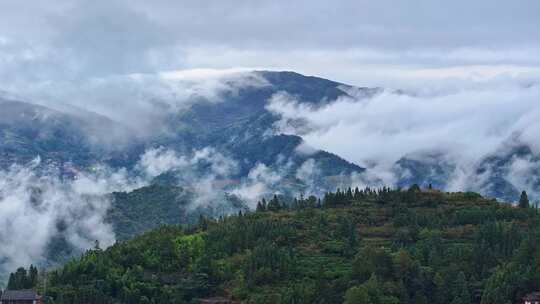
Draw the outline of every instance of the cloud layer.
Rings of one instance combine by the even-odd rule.
[[[275,94],[267,108],[282,118],[275,124],[276,132],[301,135],[307,145],[338,154],[348,160],[371,169],[369,174],[378,174],[383,181],[392,184],[407,176],[397,162],[404,157],[426,163],[433,158],[431,166],[446,166],[450,172],[446,185],[450,190],[482,190],[483,184],[475,169],[485,157],[515,147],[507,143],[513,138],[531,147],[534,155],[540,153],[537,139],[540,134],[540,110],[537,105],[540,98],[540,88],[535,80],[518,78],[496,78],[468,83],[455,87],[450,83],[433,90],[417,90],[405,92],[385,90],[371,98],[346,96],[340,98],[321,108],[315,108],[299,102],[286,93]],[[533,160],[520,159],[514,161],[505,179],[519,189],[532,189],[531,170],[537,166]]]
[[[300,72],[319,75],[356,84],[389,85],[382,75],[393,78],[398,74],[408,78],[418,70],[481,65],[492,67],[504,65],[512,69],[537,68],[540,63],[536,55],[539,49],[540,34],[537,13],[540,9],[536,0],[493,4],[488,0],[446,2],[418,1],[413,4],[403,1],[341,1],[337,3],[304,0],[292,2],[260,1],[255,4],[242,0],[222,2],[214,1],[212,5],[162,0],[154,2],[117,0],[104,2],[72,1],[38,1],[28,4],[13,0],[0,3],[0,78],[1,82],[21,85],[45,81],[71,81],[137,73],[152,73],[177,69],[252,67],[275,69],[293,69]]]
[[[213,70],[209,69],[193,69],[195,70],[174,71],[146,74],[138,74],[120,75],[74,81],[51,81],[35,83],[29,87],[25,85],[8,88],[8,93],[3,94],[9,98],[30,102],[87,119],[91,117],[87,112],[101,115],[118,124],[114,130],[101,130],[100,134],[90,134],[105,139],[115,132],[119,133],[114,140],[118,141],[129,135],[127,131],[121,132],[122,128],[126,128],[141,137],[159,134],[167,131],[167,119],[171,116],[189,108],[193,104],[197,102],[223,102],[223,93],[234,94],[241,88],[268,86],[266,80],[254,73],[249,73],[242,69]],[[94,131],[98,130],[104,123],[99,120],[96,127]]]
[[[538,86],[523,86],[519,84],[500,86],[496,84],[470,88],[463,88],[458,91],[435,93],[424,96],[396,93],[388,90],[368,99],[341,98],[324,107],[315,109],[306,104],[299,103],[286,94],[276,94],[272,99],[268,109],[284,118],[276,125],[280,132],[302,135],[306,142],[312,146],[333,152],[359,164],[367,165],[372,161],[387,161],[393,163],[403,156],[417,152],[432,151],[445,151],[456,156],[471,159],[478,158],[494,151],[514,133],[520,133],[528,143],[536,146],[535,138],[538,134],[540,111],[537,106],[540,90]],[[301,121],[305,122],[299,131],[293,121]]]
[[[122,189],[131,189],[139,185],[130,180],[124,169],[115,172],[102,168],[95,168],[94,173],[80,173],[75,180],[65,180],[60,177],[56,168],[38,169],[41,164],[41,159],[37,158],[28,165],[14,165],[7,170],[0,171],[0,239],[3,245],[0,249],[0,269],[4,276],[18,266],[45,262],[47,248],[54,237],[63,237],[69,245],[77,249],[82,250],[92,247],[96,239],[104,246],[110,246],[115,240],[114,233],[111,226],[103,221],[111,202],[106,193]]]

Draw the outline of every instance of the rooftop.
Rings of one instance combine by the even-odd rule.
[[[0,300],[36,300],[40,298],[37,293],[33,290],[5,290],[1,297],[0,296]]]
[[[540,299],[540,291],[538,292],[533,292],[528,294],[523,297],[524,300],[533,299]]]

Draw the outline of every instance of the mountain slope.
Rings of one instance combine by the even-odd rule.
[[[130,192],[116,192],[112,194],[112,205],[107,215],[106,222],[111,224],[118,240],[124,240],[129,239],[148,231],[166,225],[194,224],[199,220],[200,216],[211,217],[216,217],[226,213],[219,208],[230,209],[235,212],[242,211],[246,211],[247,207],[240,201],[233,197],[223,197],[223,201],[216,202],[211,206],[193,206],[192,203],[196,194],[187,189],[168,184],[152,184],[152,185],[140,188]]]
[[[63,164],[67,163],[78,170],[86,170],[95,163],[103,163],[114,168],[124,167],[133,170],[146,150],[158,147],[174,151],[181,155],[187,155],[196,150],[210,147],[228,156],[238,164],[238,170],[229,173],[226,180],[239,185],[261,164],[288,181],[270,192],[299,192],[318,189],[318,193],[350,185],[351,175],[360,176],[365,170],[361,165],[346,161],[339,155],[314,149],[306,153],[302,136],[279,134],[275,125],[281,118],[267,109],[273,95],[283,92],[295,98],[299,103],[316,108],[324,106],[340,97],[349,96],[354,90],[355,100],[360,96],[369,98],[382,91],[378,88],[359,88],[316,77],[306,76],[292,72],[255,71],[245,74],[241,81],[236,78],[222,80],[226,88],[211,96],[192,96],[183,108],[163,107],[164,112],[157,116],[164,121],[156,121],[159,131],[143,137],[119,123],[95,114],[78,111],[60,111],[22,102],[4,101],[3,110],[0,116],[0,165],[5,168],[14,162],[25,163],[38,155],[47,163]],[[515,168],[516,160],[527,159],[533,166],[539,157],[532,150],[522,155],[520,149],[531,149],[525,145],[516,145],[514,152],[493,151],[492,155],[471,164],[459,164],[440,151],[428,151],[418,156],[405,155],[394,164],[392,182],[405,187],[414,183],[445,188],[467,187],[504,200],[515,201],[521,190],[526,189],[534,199],[540,191],[540,182],[531,179],[517,180],[510,174]],[[307,181],[299,179],[300,173],[309,165],[314,172]],[[360,179],[361,183],[382,183],[377,179]],[[369,176],[379,176],[374,169]],[[526,175],[535,175],[533,170]]]
[[[0,163],[4,169],[14,163],[25,164],[39,155],[43,165],[57,167],[69,177],[75,172],[90,172],[95,165],[103,164],[115,170],[126,168],[130,174],[134,174],[145,151],[157,148],[173,151],[179,156],[190,155],[195,151],[210,148],[230,158],[237,168],[220,177],[222,184],[241,185],[249,182],[251,172],[265,166],[268,172],[288,182],[266,186],[267,190],[259,195],[271,195],[275,192],[293,195],[299,192],[317,189],[319,194],[343,185],[350,174],[363,172],[364,168],[344,160],[337,155],[323,151],[299,152],[298,148],[303,142],[301,137],[276,133],[273,124],[280,119],[266,108],[271,97],[278,92],[285,92],[298,98],[301,102],[320,106],[347,94],[344,89],[347,85],[315,77],[308,77],[292,72],[274,72],[258,71],[250,73],[238,84],[231,85],[213,99],[198,97],[190,103],[189,107],[174,111],[167,109],[159,116],[164,121],[156,123],[164,126],[159,132],[142,137],[122,124],[96,114],[75,108],[59,107],[55,110],[43,106],[15,101],[3,101],[0,123]],[[313,173],[298,175],[308,164]],[[176,182],[182,187],[191,186],[181,182],[184,178],[179,177]],[[366,95],[375,93],[372,89],[358,88],[366,91]],[[178,176],[186,173],[181,170],[174,173]],[[243,85],[255,81],[258,85]],[[196,169],[198,175],[207,174]]]
[[[113,152],[126,144],[122,141],[109,142],[109,138],[129,138],[131,135],[129,130],[123,126],[105,117],[93,113],[77,110],[78,112],[68,113],[55,110],[42,106],[19,101],[0,99],[0,164],[0,168],[4,168],[13,163],[23,164],[39,155],[46,163],[71,163],[76,166],[83,167],[95,163],[110,159]]]
[[[523,295],[540,287],[537,263],[531,263],[539,249],[539,215],[536,209],[521,209],[486,199],[474,193],[443,193],[435,190],[421,191],[415,186],[407,191],[395,191],[387,189],[340,192],[325,196],[322,207],[303,200],[288,208],[280,207],[279,201],[272,200],[267,207],[252,213],[215,220],[201,220],[198,225],[185,229],[177,227],[164,227],[129,241],[117,244],[106,250],[90,250],[82,257],[51,273],[47,296],[54,298],[56,303],[70,303],[84,300],[91,303],[196,303],[195,299],[217,296],[232,298],[242,303],[362,303],[368,298],[370,303],[413,303],[418,301],[432,303],[477,303],[514,302]]]

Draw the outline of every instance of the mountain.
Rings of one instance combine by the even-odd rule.
[[[163,109],[156,124],[160,126],[159,131],[142,136],[138,131],[110,118],[78,108],[66,106],[58,106],[54,109],[26,102],[0,99],[0,168],[5,168],[14,163],[25,163],[39,155],[45,164],[67,167],[66,171],[87,171],[97,164],[105,164],[113,168],[135,169],[145,151],[159,147],[185,155],[197,150],[211,147],[236,161],[238,168],[221,179],[228,184],[241,184],[258,165],[263,164],[272,172],[278,172],[282,180],[288,181],[273,189],[269,189],[267,195],[275,191],[287,193],[311,192],[315,189],[317,195],[329,190],[350,185],[352,175],[362,176],[366,169],[327,151],[314,150],[307,153],[299,152],[304,144],[301,135],[281,134],[275,127],[280,120],[278,115],[268,109],[271,97],[283,92],[293,97],[298,103],[316,109],[328,105],[339,97],[351,96],[369,98],[381,92],[380,88],[355,87],[316,77],[306,76],[292,72],[253,71],[244,73],[241,79],[233,78],[223,80],[223,89],[211,97],[195,94],[188,98],[188,105],[177,109],[154,100],[148,101],[158,109]],[[431,185],[442,188],[465,188],[508,201],[515,201],[521,190],[526,189],[535,200],[539,192],[540,182],[532,179],[516,180],[511,174],[516,161],[527,159],[532,167],[540,157],[526,144],[508,139],[514,144],[503,143],[503,147],[472,163],[463,164],[448,156],[445,151],[425,151],[402,156],[393,166],[394,184],[405,187],[415,183],[424,186]],[[309,175],[310,180],[301,180],[299,172],[308,165],[317,173]],[[363,179],[365,183],[381,183],[381,179]],[[369,176],[377,176],[378,172],[372,171]]]
[[[128,177],[145,178],[145,186],[159,184],[165,179],[171,188],[162,191],[197,188],[195,184],[208,183],[204,188],[215,188],[223,193],[210,200],[213,205],[231,193],[253,207],[255,200],[263,196],[270,197],[276,192],[291,198],[299,193],[322,195],[326,191],[349,186],[354,182],[362,184],[382,184],[376,169],[368,170],[333,153],[306,147],[302,135],[281,134],[276,126],[281,117],[268,109],[272,96],[283,93],[293,97],[300,104],[315,109],[327,106],[338,98],[354,95],[354,100],[371,97],[381,92],[380,88],[355,87],[325,79],[288,72],[255,71],[244,73],[241,79],[226,77],[220,85],[226,88],[209,97],[203,94],[193,94],[183,106],[176,108],[153,99],[149,102],[162,112],[155,124],[159,126],[155,132],[142,135],[138,130],[105,116],[72,106],[56,105],[48,107],[27,102],[2,99],[0,105],[0,168],[7,168],[14,163],[25,164],[39,155],[43,167],[57,166],[67,179],[76,178],[79,172],[92,172],[97,165],[105,165],[112,170],[126,170]],[[407,187],[414,183],[426,187],[430,184],[438,188],[476,190],[486,195],[514,202],[522,190],[526,189],[534,200],[540,188],[540,181],[534,178],[540,166],[530,166],[526,180],[516,181],[512,172],[524,169],[517,166],[521,160],[535,165],[540,158],[524,143],[515,143],[466,166],[449,157],[444,151],[430,151],[405,155],[394,164],[391,172],[396,186]],[[174,151],[164,156],[176,156],[176,163],[188,163],[176,168],[165,168],[153,177],[142,171],[141,161],[147,151],[157,151]],[[190,195],[174,201],[177,206],[191,205],[199,193],[193,190]],[[204,162],[189,160],[197,151],[215,151]],[[215,156],[229,164],[226,173],[209,158]],[[128,193],[124,200],[134,201],[133,206],[144,205],[137,195]],[[160,221],[149,221],[156,224],[139,228],[131,227],[125,231],[139,232],[156,226]],[[170,206],[160,209],[162,219],[171,219],[169,213],[174,209]],[[162,222],[169,224],[184,220],[176,218]],[[116,211],[118,221],[128,221],[121,215]],[[119,208],[129,215],[129,207]],[[156,203],[150,196],[146,202]],[[117,230],[124,238],[129,235]],[[139,194],[152,188],[143,188]]]
[[[302,137],[274,132],[274,125],[280,118],[266,108],[273,94],[285,91],[304,103],[322,106],[338,97],[347,94],[343,84],[315,77],[308,77],[292,72],[261,72],[249,73],[240,84],[224,84],[225,89],[213,98],[192,96],[188,107],[169,108],[154,100],[148,101],[160,110],[157,132],[143,132],[111,117],[62,103],[36,104],[31,102],[4,98],[0,100],[0,178],[9,178],[9,183],[0,182],[0,201],[16,205],[17,210],[29,210],[45,223],[51,223],[46,230],[47,238],[32,235],[38,253],[23,257],[40,265],[57,265],[70,257],[77,255],[97,238],[107,245],[116,239],[124,240],[166,224],[186,224],[196,222],[200,215],[215,216],[243,211],[256,204],[256,200],[264,196],[268,198],[276,193],[289,198],[301,192],[323,193],[346,183],[352,173],[362,173],[365,169],[334,154],[314,149],[306,153],[297,150],[303,143]],[[11,250],[0,254],[0,270],[8,269],[19,257]],[[82,228],[75,228],[76,224],[85,220],[93,210],[96,218]],[[12,218],[0,216],[0,224],[10,228]],[[20,231],[26,230],[24,223],[12,228]],[[257,85],[243,85],[253,77]],[[108,210],[95,209],[94,202]],[[13,180],[30,176],[31,178],[20,182]],[[372,95],[372,89],[358,89]],[[17,186],[17,191],[8,188],[11,183]],[[143,158],[154,154],[155,159]],[[32,172],[21,171],[21,166]],[[60,200],[56,193],[63,193]],[[160,168],[149,173],[153,167]],[[9,237],[0,235],[0,240]]]
[[[85,140],[84,122],[65,114],[45,107],[17,101],[1,100],[0,105],[1,109],[0,114],[0,152],[2,156],[0,161],[3,168],[13,162],[27,161],[39,155],[45,155],[48,160],[55,161],[66,161],[75,160],[80,163],[85,163],[98,156],[93,156],[88,144]]]
[[[308,77],[292,72],[254,72],[255,77],[262,77],[267,83],[262,86],[253,86],[242,87],[233,92],[227,92],[220,98],[225,101],[221,102],[200,101],[191,106],[187,111],[183,111],[169,118],[169,127],[173,135],[159,139],[158,144],[167,147],[173,147],[178,150],[186,150],[210,146],[230,152],[237,159],[241,159],[239,176],[244,175],[259,162],[271,167],[278,167],[283,159],[292,161],[292,166],[289,171],[293,174],[304,161],[311,158],[318,162],[328,170],[325,175],[349,174],[353,172],[363,172],[363,168],[342,159],[338,156],[322,151],[317,151],[311,155],[302,155],[296,152],[296,148],[302,143],[302,139],[297,136],[271,133],[274,123],[280,119],[268,110],[269,99],[278,92],[286,92],[296,97],[300,102],[317,106],[323,105],[332,100],[347,93],[340,88],[346,85],[315,77]],[[362,88],[368,94],[374,94],[372,89]]]
[[[275,94],[284,92],[302,104],[314,108],[323,107],[340,97],[349,96],[353,91],[356,97],[369,98],[381,92],[380,88],[360,88],[316,77],[306,76],[292,72],[254,71],[243,75],[241,80],[234,78],[223,80],[226,88],[213,97],[193,95],[188,105],[175,110],[156,101],[150,101],[159,109],[164,109],[156,124],[161,126],[157,132],[142,136],[138,131],[110,118],[78,108],[66,106],[58,106],[54,109],[26,102],[0,99],[0,168],[5,168],[14,163],[25,163],[39,155],[44,163],[68,168],[67,172],[88,170],[97,164],[105,164],[114,168],[135,169],[142,155],[149,149],[160,147],[188,155],[195,150],[211,147],[236,161],[238,166],[237,170],[224,177],[228,183],[240,184],[259,163],[278,173],[288,183],[281,183],[278,189],[270,189],[268,195],[275,191],[290,193],[307,192],[318,189],[316,194],[349,185],[351,175],[365,173],[365,168],[326,151],[314,150],[307,153],[298,153],[304,142],[301,136],[277,133],[275,125],[281,118],[268,109],[269,101]],[[529,149],[527,156],[532,161],[537,158],[527,145],[521,143],[510,149],[501,149],[465,168],[442,151],[430,151],[404,156],[394,164],[395,183],[399,186],[406,187],[414,183],[425,186],[429,184],[442,188],[453,187],[456,178],[461,178],[465,171],[471,181],[466,183],[473,190],[508,201],[516,200],[519,193],[526,186],[534,199],[538,190],[538,182],[526,181],[526,185],[511,179],[508,174],[513,161],[522,154],[521,150]],[[309,165],[318,172],[307,180],[299,180],[298,174],[303,165]],[[482,176],[482,181],[475,180],[475,176]],[[377,176],[377,172],[369,172],[373,176]],[[365,182],[375,182],[371,179]]]
[[[229,171],[213,178],[212,187],[218,186],[224,194],[211,200],[215,205],[230,192],[247,195],[243,200],[280,193],[291,196],[301,192],[314,192],[321,194],[329,190],[348,185],[351,174],[361,174],[365,169],[332,153],[314,150],[301,154],[297,149],[304,143],[300,136],[281,134],[273,131],[274,125],[280,118],[267,109],[271,97],[278,92],[286,92],[301,102],[315,106],[322,106],[340,96],[346,96],[346,85],[316,77],[308,77],[292,72],[275,72],[257,71],[249,74],[243,82],[258,81],[258,85],[229,84],[235,89],[222,91],[217,100],[195,96],[189,107],[173,111],[167,109],[161,116],[163,129],[149,135],[139,136],[137,131],[107,117],[82,109],[63,105],[53,108],[21,101],[1,100],[0,129],[0,168],[6,169],[13,163],[26,164],[39,155],[44,174],[50,174],[49,167],[57,167],[64,178],[76,178],[79,172],[92,172],[96,166],[105,165],[113,170],[121,170],[125,168],[130,176],[140,175],[140,162],[145,152],[156,148],[175,152],[179,158],[209,148],[229,159],[235,166]],[[175,169],[169,175],[170,182],[185,189],[193,187],[194,175],[203,179],[213,174],[211,160],[206,165],[188,169],[191,173],[186,175],[186,168]],[[357,88],[368,96],[377,93],[375,89]],[[197,194],[192,194],[189,202],[182,200],[180,205],[192,203]],[[163,218],[169,218],[168,209],[161,209]],[[122,231],[116,230],[117,234],[127,237]],[[250,201],[245,201],[244,206],[255,203]],[[134,228],[128,230],[135,232],[140,230]],[[178,222],[164,221],[169,224]]]
[[[529,145],[524,143],[517,138],[511,138],[501,144],[499,148],[473,163],[464,164],[441,152],[425,153],[403,157],[397,161],[393,168],[397,178],[399,186],[406,187],[413,184],[417,184],[426,187],[430,184],[434,187],[446,189],[461,189],[480,192],[484,195],[513,203],[518,200],[521,191],[526,190],[534,201],[540,200],[540,178],[540,155],[533,150]]]
[[[11,100],[3,100],[0,121],[2,163],[23,162],[38,155],[45,161],[71,162],[74,166],[84,167],[94,162],[104,162],[113,166],[134,167],[139,155],[147,148],[159,146],[185,152],[206,147],[213,147],[227,151],[242,161],[239,176],[246,174],[256,163],[263,163],[269,166],[275,165],[278,158],[294,158],[295,165],[299,165],[309,157],[296,155],[295,148],[302,142],[300,137],[277,134],[273,135],[268,133],[278,118],[270,113],[266,108],[269,98],[277,92],[286,92],[293,95],[303,102],[319,105],[346,94],[341,88],[342,84],[314,77],[308,77],[290,72],[254,72],[255,77],[263,77],[268,83],[263,86],[239,88],[236,92],[226,91],[221,98],[225,101],[219,102],[203,99],[195,103],[188,109],[170,113],[164,118],[166,125],[166,131],[143,139],[136,138],[127,146],[124,141],[116,145],[103,141],[120,136],[112,136],[111,132],[122,134],[131,141],[134,132],[120,124],[97,114],[78,109],[67,111],[54,110],[43,106]],[[362,171],[361,167],[342,160],[339,156],[319,151],[312,156],[316,159],[333,164],[326,168],[332,168],[331,175],[343,172]],[[366,88],[366,92],[372,92]]]
[[[108,161],[115,152],[125,146],[125,142],[108,142],[107,140],[111,134],[118,134],[125,138],[130,138],[130,130],[124,126],[97,114],[78,109],[74,110],[59,111],[44,106],[13,100],[0,99],[0,160],[0,168],[5,168],[14,163],[24,164],[38,156],[42,157],[45,163],[61,165],[69,163],[79,167],[85,167],[98,162]]]
[[[174,226],[162,227],[128,241],[118,243],[105,250],[97,248],[53,271],[48,276],[46,296],[59,303],[199,303],[198,299],[231,300],[235,303],[503,303],[518,303],[523,295],[540,289],[538,254],[540,239],[540,215],[535,208],[519,208],[484,198],[475,193],[447,193],[436,190],[421,190],[416,186],[406,190],[379,189],[351,190],[326,194],[320,206],[315,199],[299,199],[292,205],[283,205],[277,198],[253,212],[216,219],[202,219],[195,225],[185,228]],[[18,281],[16,272],[12,281]]]
[[[513,140],[499,150],[483,159],[477,169],[477,174],[481,176],[484,175],[490,176],[483,182],[483,187],[485,193],[494,197],[515,201],[523,189],[533,193],[533,198],[538,199],[538,191],[540,188],[540,166],[540,156],[533,151],[530,146],[518,141]],[[523,185],[524,189],[518,188],[516,185]]]
[[[432,187],[443,189],[448,186],[448,181],[452,180],[452,175],[456,169],[456,164],[447,159],[443,153],[423,153],[422,154],[411,156],[405,156],[401,158],[396,162],[395,167],[396,176],[398,177],[398,186],[403,187],[407,187],[414,184],[417,184],[423,187],[428,187],[431,183]]]

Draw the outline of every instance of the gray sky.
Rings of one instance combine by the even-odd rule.
[[[496,75],[506,73],[537,73],[540,66],[540,1],[435,1],[429,0],[407,1],[321,1],[317,0],[305,1],[129,1],[125,0],[93,1],[72,0],[42,1],[2,0],[0,4],[0,79],[4,90],[20,90],[21,86],[44,81],[68,81],[130,73],[143,73],[196,68],[261,68],[294,70],[360,85],[399,85],[403,79],[484,75]]]

